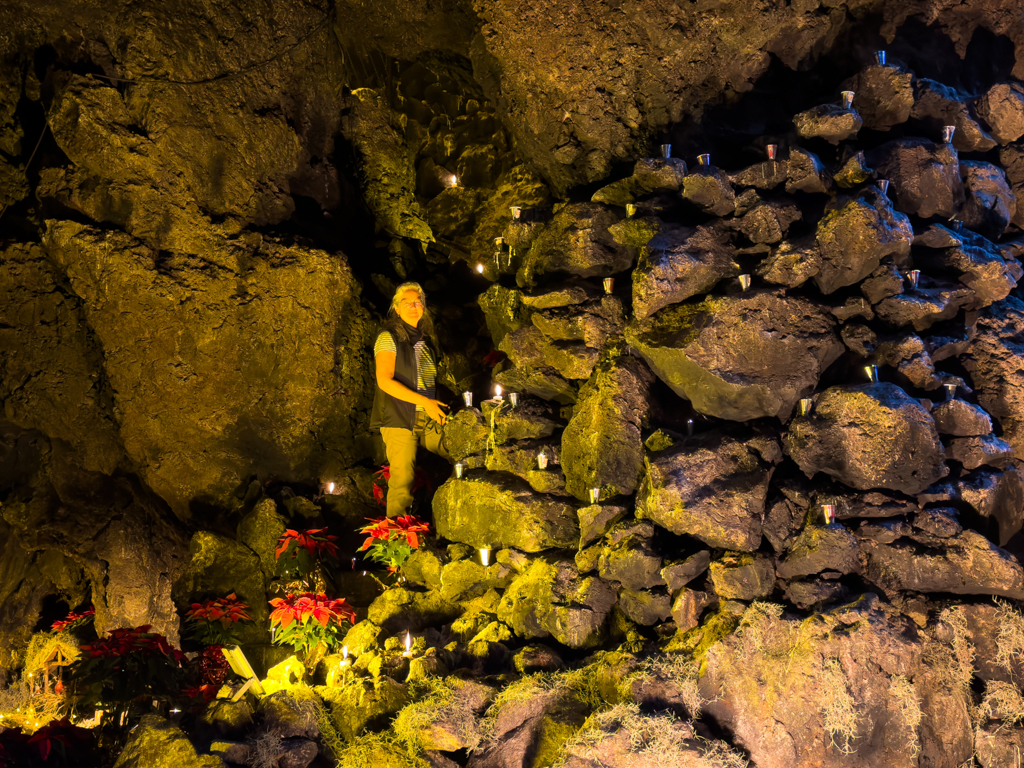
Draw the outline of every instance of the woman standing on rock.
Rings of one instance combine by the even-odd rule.
[[[443,444],[441,428],[446,423],[445,404],[435,399],[436,389],[437,354],[432,322],[426,308],[425,294],[419,283],[403,283],[396,289],[384,328],[377,338],[374,347],[376,378],[376,388],[371,417],[371,430],[380,428],[390,469],[387,498],[387,517],[392,518],[407,514],[413,500],[411,490],[414,477],[417,446],[422,445],[430,451],[447,459],[449,455]]]

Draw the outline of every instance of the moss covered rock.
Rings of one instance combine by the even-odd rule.
[[[591,488],[601,488],[605,497],[633,494],[642,471],[644,452],[641,431],[645,428],[650,410],[649,389],[653,379],[646,367],[629,355],[614,361],[602,364],[583,388],[569,424],[563,432],[561,446],[561,465],[566,476],[566,490],[578,499],[587,500]]]
[[[712,546],[745,551],[757,550],[761,539],[762,518],[773,466],[763,458],[756,440],[741,441],[729,435],[714,432],[699,435],[680,442],[677,446],[649,457],[646,464],[646,473],[637,497],[637,516],[649,519],[676,534],[689,534]]]
[[[223,768],[224,764],[220,758],[212,755],[200,756],[185,734],[169,721],[155,715],[145,715],[132,733],[125,748],[115,764],[115,768]]]
[[[813,390],[822,371],[843,353],[843,345],[835,331],[835,323],[822,305],[777,291],[752,290],[741,294],[668,307],[647,319],[627,325],[626,338],[650,366],[651,370],[678,394],[690,400],[699,413],[739,421],[767,416],[786,417],[799,399]]]
[[[275,576],[277,571],[277,559],[275,555],[278,541],[286,530],[285,519],[278,513],[274,499],[264,498],[257,503],[253,510],[240,521],[236,530],[237,541],[251,549],[258,557],[265,581],[269,583]]]
[[[918,493],[949,473],[944,461],[944,451],[931,416],[918,401],[910,397],[898,386],[886,383],[848,387],[832,387],[817,396],[813,413],[794,419],[784,440],[786,450],[809,478],[822,472],[853,488],[864,489],[878,488],[896,490],[911,494]]]
[[[561,498],[538,495],[523,480],[498,473],[489,473],[482,476],[470,476],[461,480],[451,479],[441,486],[434,496],[433,505],[435,524],[439,535],[452,541],[461,542],[476,547],[512,547],[527,552],[535,552],[554,547],[566,548],[575,545],[580,535],[575,509]]]
[[[333,725],[343,739],[350,742],[368,729],[376,730],[386,727],[396,713],[408,704],[410,699],[407,687],[398,683],[385,675],[372,679],[356,678],[336,687],[316,687],[316,691],[325,702]]]

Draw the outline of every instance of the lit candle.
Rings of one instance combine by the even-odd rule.
[[[454,174],[452,174],[449,183],[451,187],[457,187],[458,185],[458,176]]]
[[[412,656],[411,647],[412,645],[411,634],[408,630],[405,641],[405,649],[403,656],[408,658]]]
[[[477,551],[479,552],[480,564],[485,567],[489,565],[491,550],[488,548],[481,548]]]
[[[499,385],[495,385],[495,399],[498,401],[502,401],[502,387]]]
[[[335,484],[334,482],[329,482],[328,481],[326,490],[329,495],[333,495],[334,494]]]
[[[537,460],[538,468],[542,470],[547,468],[548,462],[548,458],[546,454],[542,450],[537,456]]]
[[[348,658],[349,654],[348,649],[346,644],[342,649],[342,654],[343,658],[341,662],[341,666],[347,666],[350,662]]]
[[[476,265],[476,271],[481,274],[483,274],[484,270],[484,266],[481,262]]]

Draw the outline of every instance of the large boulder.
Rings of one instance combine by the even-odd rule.
[[[801,297],[784,295],[781,291],[752,290],[742,294],[723,297],[709,297],[703,301],[670,307],[645,320],[637,320],[626,327],[626,340],[639,352],[654,372],[678,394],[690,400],[697,412],[721,418],[741,421],[768,416],[786,418],[798,400],[813,391],[823,370],[841,355],[844,348],[835,331],[835,322],[822,305]]]
[[[714,547],[743,551],[755,551],[761,543],[761,527],[769,481],[773,471],[772,462],[764,458],[764,445],[758,438],[745,441],[717,432],[708,432],[686,440],[673,447],[652,455],[647,460],[645,476],[637,497],[637,517],[647,518],[676,534],[688,534]]]
[[[821,138],[834,145],[855,136],[864,123],[857,111],[833,104],[823,104],[800,113],[794,116],[793,121],[799,135],[804,139]]]
[[[952,145],[956,150],[968,152],[989,150],[996,146],[996,142],[973,117],[967,107],[970,96],[962,91],[927,78],[918,77],[914,80],[915,103],[910,116],[920,121],[927,126],[931,135],[939,135],[943,126],[951,125],[955,128]]]
[[[224,763],[219,757],[212,755],[199,755],[187,736],[175,725],[169,721],[156,715],[145,715],[136,728],[133,729],[127,744],[115,763],[115,768],[224,768]]]
[[[821,293],[830,294],[842,287],[857,283],[872,274],[886,256],[908,254],[914,234],[907,217],[892,210],[888,197],[873,192],[868,195],[851,198],[842,196],[833,201],[818,224],[816,240],[821,258],[821,268],[813,278]]]
[[[784,440],[785,449],[809,478],[822,472],[851,487],[864,490],[873,488],[897,490],[910,494],[918,493],[948,473],[944,460],[944,450],[934,423],[928,411],[896,385],[885,383],[829,388],[816,397],[813,413],[793,419]]]
[[[964,201],[964,194],[959,168],[959,159],[956,151],[952,146],[944,144],[937,145],[922,139],[902,139],[882,145],[868,154],[868,161],[877,170],[879,177],[888,179],[891,183],[890,194],[895,201],[895,208],[901,212],[926,218],[933,216],[952,217],[958,213]]]
[[[967,352],[961,356],[961,361],[970,374],[980,403],[1001,425],[1004,438],[1013,445],[1017,458],[1024,458],[1024,302],[1012,296],[981,310],[977,325],[977,335]]]
[[[960,161],[960,170],[965,196],[965,201],[961,216],[965,225],[991,239],[995,239],[1001,236],[1016,213],[1016,200],[1002,169],[991,163],[980,161]]]
[[[885,131],[908,120],[914,103],[913,76],[911,72],[896,67],[872,65],[864,68],[856,75],[843,84],[846,89],[854,91],[857,111],[861,118],[864,126],[872,130]]]
[[[640,261],[633,275],[633,310],[636,318],[643,319],[660,309],[708,291],[721,279],[738,275],[741,269],[736,262],[729,231],[721,226],[706,225],[695,228],[666,226],[642,248]]]
[[[1018,600],[1024,599],[1024,571],[1017,559],[974,531],[967,530],[954,537],[943,540],[941,548],[924,550],[908,541],[884,544],[866,540],[861,540],[861,550],[864,561],[863,574],[866,579],[889,592],[908,591],[927,593],[947,593],[969,595],[995,595]]]
[[[619,216],[604,206],[591,203],[575,203],[566,205],[557,212],[532,243],[517,273],[517,281],[520,286],[533,285],[539,275],[550,273],[569,273],[583,277],[606,276],[624,271],[632,265],[636,255],[634,249],[617,244],[607,229],[618,221]]]
[[[582,576],[574,564],[564,561],[550,563],[537,559],[521,572],[505,591],[497,612],[498,618],[512,628],[516,635],[525,639],[550,637],[572,648],[590,648],[596,646],[606,637],[608,617],[616,601],[615,590],[600,578],[593,576]]]
[[[1012,82],[994,84],[976,103],[976,113],[988,126],[992,135],[999,143],[1004,145],[1017,140],[1024,135],[1024,88],[1020,83]]]
[[[588,498],[589,488],[603,488],[603,496],[629,495],[634,492],[643,467],[644,451],[641,432],[645,428],[650,408],[649,388],[653,377],[641,362],[630,356],[624,356],[598,367],[590,381],[582,389],[571,420],[562,435],[560,459],[566,479],[566,490],[581,501]]]
[[[359,299],[360,287],[343,258],[320,251],[265,243],[257,236],[243,240],[212,239],[201,257],[178,251],[156,252],[126,234],[66,221],[49,221],[43,241],[51,257],[66,270],[71,290],[80,297],[84,316],[103,348],[104,372],[112,390],[125,451],[144,481],[186,520],[194,503],[229,507],[237,486],[258,472],[285,480],[318,481],[325,462],[349,464],[366,450],[356,440],[370,381],[370,320]]]
[[[579,527],[575,508],[563,499],[535,493],[532,488],[520,479],[500,473],[469,473],[461,480],[452,478],[438,489],[433,500],[434,520],[438,535],[455,542],[465,543],[475,547],[511,547],[527,552],[537,552],[550,548],[566,548],[574,546],[579,541]]]

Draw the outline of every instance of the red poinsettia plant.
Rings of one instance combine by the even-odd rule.
[[[55,632],[66,632],[75,630],[93,621],[95,616],[95,608],[91,606],[81,612],[69,612],[65,618],[54,622],[50,628]]]
[[[368,519],[370,523],[358,531],[368,535],[359,551],[365,551],[371,560],[387,565],[389,572],[394,573],[401,567],[415,549],[419,549],[421,542],[420,534],[429,532],[429,524],[411,515],[393,518]]]
[[[338,552],[336,542],[338,537],[326,533],[326,528],[301,531],[287,529],[279,539],[275,554],[279,574],[290,579],[305,579],[317,566],[321,565],[326,557],[336,557]]]
[[[206,645],[235,645],[239,642],[235,634],[238,624],[252,620],[247,611],[250,607],[238,598],[234,592],[226,597],[208,599],[200,603],[193,603],[186,613],[186,617],[190,625],[192,637]]]
[[[373,496],[375,501],[378,505],[385,506],[386,502],[388,485],[390,481],[390,465],[382,465],[380,470],[373,474]],[[433,485],[430,480],[429,475],[420,467],[415,468],[413,484],[411,490],[414,495],[420,488],[426,488],[430,491],[433,490]]]
[[[186,658],[181,651],[172,647],[164,636],[150,631],[150,626],[112,630],[107,637],[81,646],[82,656],[71,666],[71,680],[80,705],[87,711],[94,709],[102,702],[114,705],[116,715],[127,710],[134,700],[170,699],[179,690]]]
[[[321,593],[307,593],[289,594],[282,598],[275,598],[269,601],[273,609],[269,617],[273,630],[273,642],[278,645],[290,645],[298,653],[308,654],[319,645],[329,650],[340,641],[342,628],[355,622],[355,610],[342,598],[332,599]]]
[[[57,720],[52,720],[34,733],[26,742],[27,750],[32,757],[37,757],[41,761],[55,766],[90,762],[83,753],[92,751],[95,739],[92,731],[72,724],[67,717]],[[56,758],[50,763],[51,757]]]

